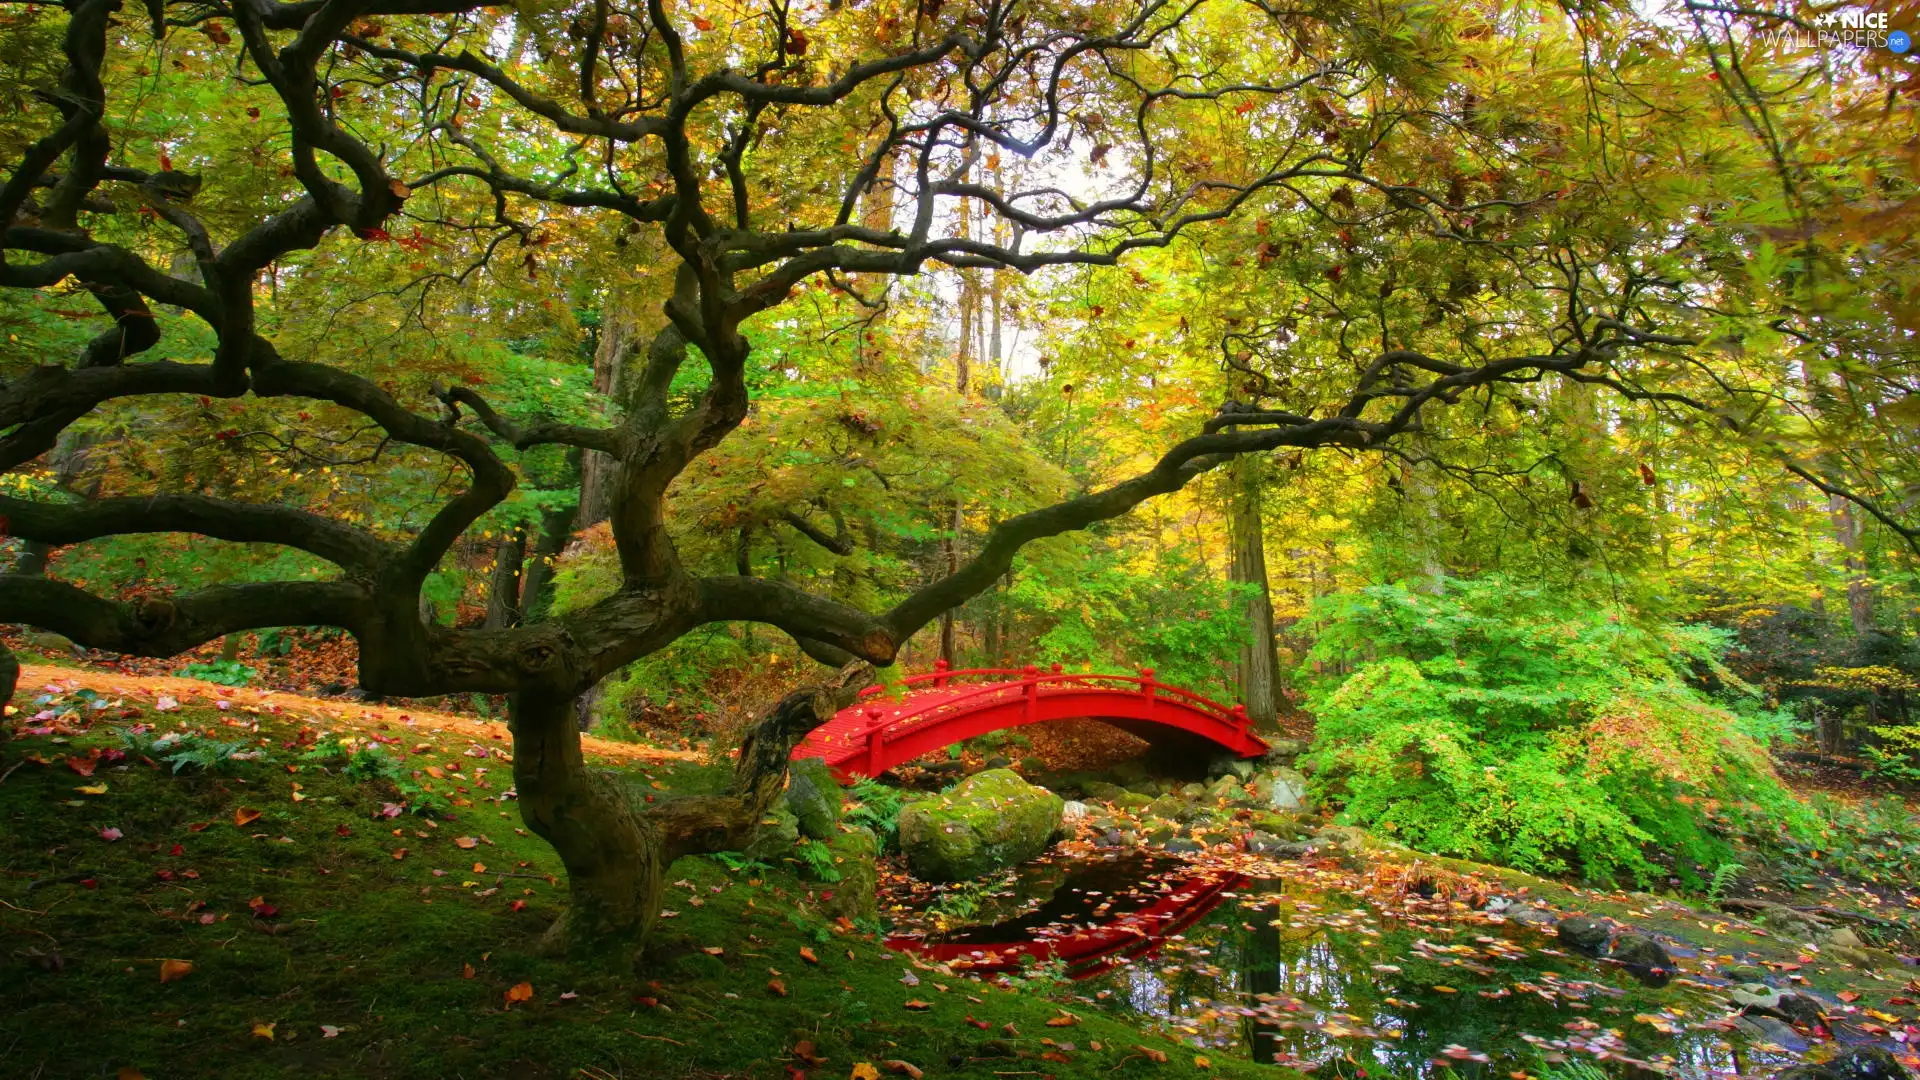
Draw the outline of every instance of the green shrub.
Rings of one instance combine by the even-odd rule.
[[[1776,825],[1803,835],[1815,826],[1814,817],[1781,786],[1752,730],[1761,711],[1749,700],[1738,714],[1697,687],[1696,678],[1710,679],[1731,699],[1758,696],[1719,661],[1726,635],[1709,627],[1639,623],[1599,605],[1489,579],[1446,582],[1437,597],[1390,584],[1330,598],[1317,608],[1312,623],[1320,634],[1300,673],[1319,723],[1311,761],[1320,793],[1344,804],[1345,818],[1386,832],[1418,848],[1551,873],[1578,873],[1599,881],[1627,874],[1642,882],[1665,870],[1649,854],[1690,880],[1696,867],[1732,861],[1726,833]]]
[[[859,777],[848,790],[849,801],[842,819],[846,823],[868,827],[874,833],[881,851],[893,850],[898,847],[897,815],[905,799],[901,792],[867,777]]]
[[[212,662],[187,664],[175,673],[181,677],[197,679],[231,687],[243,687],[248,685],[259,675],[255,668],[233,660],[221,660]]]

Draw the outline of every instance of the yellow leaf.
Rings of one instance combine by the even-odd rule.
[[[251,1032],[253,1036],[266,1039],[272,1041],[275,1037],[275,1029],[278,1022],[268,1022],[264,1023],[257,1023],[252,1026]]]
[[[1199,1069],[1205,1070],[1210,1068],[1211,1064],[1209,1058],[1205,1056],[1196,1056],[1194,1059],[1194,1065]]]
[[[849,1080],[879,1080],[879,1072],[872,1064],[865,1062],[858,1062],[853,1066]]]
[[[259,819],[262,815],[261,811],[246,807],[237,807],[234,812],[234,822],[237,827],[243,827]]]
[[[93,796],[105,794],[109,789],[108,784],[103,781],[94,784],[76,787],[74,790],[82,794]]]

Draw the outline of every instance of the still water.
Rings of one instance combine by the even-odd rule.
[[[1028,864],[1008,884],[957,903],[924,893],[916,898],[922,912],[942,912],[889,943],[965,968],[999,972],[1046,960],[1063,965],[1082,998],[1214,1054],[1234,1054],[1348,1078],[1542,1075],[1592,1066],[1617,1077],[1660,1073],[1695,1080],[1766,1074],[1799,1061],[1808,1043],[1782,1024],[1739,1021],[1721,993],[1725,981],[1687,970],[1663,989],[1648,988],[1620,967],[1560,951],[1551,930],[1500,922],[1455,904],[1405,894],[1390,904],[1324,887],[1309,867],[1200,866],[1161,854],[1131,853]],[[1666,942],[1684,970],[1694,968],[1684,943]]]

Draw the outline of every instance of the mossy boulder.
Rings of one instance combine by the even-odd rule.
[[[1128,794],[1125,788],[1104,781],[1094,780],[1079,785],[1086,797],[1111,802],[1115,802],[1122,797]]]
[[[1190,808],[1185,801],[1174,795],[1164,795],[1150,801],[1143,809],[1143,816],[1170,821],[1177,821],[1189,814]]]
[[[812,757],[791,762],[789,768],[790,781],[786,794],[786,804],[797,819],[800,832],[813,839],[832,841],[837,834],[836,828],[842,810],[843,792],[822,757]]]
[[[875,918],[876,910],[878,841],[873,832],[864,826],[855,826],[838,833],[829,843],[834,868],[840,875],[840,880],[821,893],[821,908],[829,916],[843,916],[850,919]]]
[[[1154,801],[1154,797],[1124,790],[1109,800],[1114,807],[1136,814],[1152,805]]]
[[[788,855],[799,837],[798,818],[782,803],[776,802],[763,814],[760,827],[743,853],[750,859],[776,866]]]
[[[966,880],[1033,858],[1045,850],[1061,823],[1064,801],[1056,794],[1028,783],[1009,769],[995,769],[976,774],[942,795],[914,801],[903,807],[897,819],[900,845],[915,878],[939,882]]]

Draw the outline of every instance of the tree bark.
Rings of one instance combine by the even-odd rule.
[[[520,691],[509,698],[509,722],[514,736],[514,783],[524,823],[556,849],[568,873],[570,906],[547,933],[543,943],[548,950],[625,967],[637,964],[659,916],[668,867],[683,855],[741,849],[751,837],[770,803],[784,790],[792,747],[847,704],[875,677],[872,665],[855,661],[821,685],[787,695],[744,735],[733,782],[722,795],[670,797],[649,805],[613,771],[588,770],[567,696],[549,689]]]
[[[1231,545],[1228,580],[1249,590],[1244,609],[1249,636],[1237,655],[1236,671],[1239,694],[1254,725],[1267,730],[1277,728],[1277,652],[1265,552],[1261,488],[1265,459],[1257,455],[1244,455],[1235,459],[1228,469],[1229,530]]]
[[[576,513],[575,507],[543,512],[540,535],[534,546],[530,563],[524,568],[521,592],[520,615],[522,622],[534,620],[544,614],[549,602],[548,593],[552,579],[554,562],[571,537]]]
[[[522,570],[524,564],[527,536],[524,528],[516,528],[500,539],[495,549],[493,569],[490,575],[487,608],[484,629],[503,629],[519,624],[521,611],[520,597]]]

